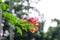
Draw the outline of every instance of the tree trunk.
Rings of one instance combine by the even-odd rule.
[[[1,32],[3,27],[1,25],[2,18],[2,14],[1,3],[0,6],[0,40],[2,39]]]
[[[10,40],[14,40],[13,29],[11,26],[11,24],[9,30],[10,28]],[[12,0],[9,1],[10,9],[11,14],[12,12],[12,7],[13,3],[12,5]]]
[[[14,40],[13,30],[11,26],[9,29],[10,29],[10,40]]]

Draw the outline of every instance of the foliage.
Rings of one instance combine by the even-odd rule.
[[[0,0],[1,3],[3,1],[1,0]]]
[[[2,3],[1,7],[2,5],[2,10],[5,10],[10,6],[4,3]]]
[[[22,35],[22,31],[17,25],[16,28],[20,34],[21,35]]]
[[[56,19],[53,19],[53,21],[56,21],[58,23],[56,27],[50,27],[47,33],[44,34],[44,39],[47,40],[60,40],[59,36],[60,38],[60,24],[59,26],[60,22],[59,23],[60,20]]]
[[[15,25],[19,33],[19,30],[21,34],[21,32],[16,25],[17,24],[21,26],[23,27],[21,28],[24,28],[26,30],[33,27],[34,26],[30,26],[30,23],[27,21],[22,20],[20,19],[18,20],[13,14],[6,12],[4,12],[3,15],[4,15],[4,19],[7,19],[8,20],[8,24],[10,24]]]
[[[33,7],[30,7],[29,5],[25,6],[23,4],[20,4],[20,5],[17,4],[17,5],[14,5],[14,2],[22,2],[23,0],[19,0],[17,1],[17,0],[14,0],[12,1],[13,2],[11,6],[8,3],[9,1],[6,0],[5,2],[2,2],[2,5],[1,6],[2,6],[2,11],[4,12],[2,13],[3,17],[2,20],[4,20],[5,22],[3,22],[4,23],[4,26],[6,30],[6,26],[8,28],[11,27],[11,25],[13,25],[15,29],[13,29],[15,32],[14,33],[21,36],[20,37],[24,37],[25,36],[25,37],[29,37],[29,38],[26,38],[29,39],[30,37],[37,37],[38,34],[38,37],[42,37],[42,35],[41,35],[42,32],[40,33],[40,30],[43,30],[41,29],[43,24],[40,24],[41,25],[41,28],[40,29],[39,22],[37,22],[38,20],[36,20],[36,18],[29,18],[29,19],[27,18],[25,19],[22,18],[22,16],[27,14],[28,15],[29,13],[23,12],[23,10],[26,10],[29,11],[30,8],[32,8],[33,9]],[[11,10],[14,9],[15,11],[16,16],[14,16],[14,14],[12,12],[10,12],[10,10],[8,9],[13,8]],[[29,0],[24,0],[25,1],[29,2]],[[20,18],[18,19],[18,18]],[[31,35],[33,35],[31,36]],[[29,21],[30,20],[30,21]],[[4,29],[4,28],[3,28]],[[39,29],[38,28],[39,28]],[[4,30],[5,31],[5,30]],[[28,35],[28,36],[27,36]],[[29,36],[30,35],[30,36]],[[41,35],[41,36],[40,36]],[[17,37],[18,37],[18,36]]]
[[[31,23],[27,21],[25,21],[21,19],[17,19],[17,17],[13,15],[12,13],[5,11],[4,10],[7,10],[8,7],[9,7],[9,5],[7,5],[8,4],[2,3],[2,10],[3,10],[3,18],[6,19],[9,25],[13,25],[16,26],[17,30],[22,35],[22,30],[21,29],[20,30],[18,26],[15,25],[20,25],[22,28],[27,31],[28,30],[32,29],[33,31],[34,25],[30,25]],[[35,19],[34,19],[35,20]],[[32,22],[33,22],[33,21]],[[33,24],[34,24],[34,23]]]

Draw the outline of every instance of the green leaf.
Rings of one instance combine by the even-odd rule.
[[[18,25],[22,24],[23,21],[20,19],[21,20],[17,20],[17,24],[20,24]]]
[[[29,30],[26,28],[23,29],[27,32]]]
[[[18,32],[18,34],[19,32],[22,37],[22,31],[20,27],[16,26],[16,28]]]
[[[0,0],[1,3],[3,1],[1,0]]]
[[[29,29],[33,29],[34,27],[34,25],[30,26],[29,25]]]
[[[17,18],[11,13],[7,12],[3,12],[4,18],[9,20],[9,24],[16,24],[16,22]]]
[[[2,10],[5,10],[10,6],[4,3],[2,3]]]

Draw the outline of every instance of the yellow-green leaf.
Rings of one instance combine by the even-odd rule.
[[[22,31],[20,27],[16,26],[16,28],[18,32],[18,34],[19,32],[22,37]]]
[[[1,3],[3,1],[1,0],[0,0]]]
[[[2,10],[6,10],[8,6],[9,7],[10,6],[4,3],[2,3]]]

